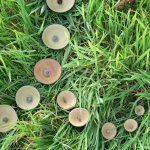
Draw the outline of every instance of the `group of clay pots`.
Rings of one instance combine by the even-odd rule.
[[[102,132],[103,137],[109,140],[113,139],[117,134],[117,130],[116,126],[112,123],[110,122],[106,123],[105,123],[102,128],[101,132]],[[126,131],[131,133],[132,132],[133,132],[138,128],[138,124],[136,120],[134,119],[129,119],[125,121],[124,124],[124,128]],[[145,108],[143,106],[139,105],[140,106],[136,106],[135,109],[135,113],[137,116],[141,116],[144,115],[145,112]]]
[[[47,59],[43,59],[39,61],[35,64],[34,71],[34,75],[37,80],[42,83],[45,84],[49,85],[54,83],[55,82],[60,78],[62,70],[60,65],[56,60],[49,58]],[[70,34],[67,28],[61,25],[58,24],[54,24],[49,26],[43,31],[42,38],[44,44],[49,48],[56,50],[62,49],[68,45],[70,38]],[[16,102],[19,108],[26,110],[30,110],[33,109],[38,106],[38,105],[40,101],[40,94],[38,90],[34,87],[29,85],[21,87],[17,92],[16,95]],[[17,122],[18,118],[16,112],[11,106],[7,105],[0,105],[0,132],[6,132],[11,130]],[[87,123],[89,118],[89,114],[87,110],[83,108],[77,108],[72,110],[69,114],[69,120],[72,125],[79,127],[83,126]],[[58,96],[57,100],[58,104],[62,109],[67,110],[72,109],[76,104],[76,98],[75,96],[72,92],[68,91],[62,91]],[[46,2],[50,9],[56,12],[61,13],[65,12],[69,10],[74,6],[75,0],[47,0]]]

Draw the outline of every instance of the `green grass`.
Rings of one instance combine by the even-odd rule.
[[[110,0],[106,1],[98,0],[78,0],[72,10],[66,13],[60,14],[55,13],[49,10],[46,4],[45,0],[26,1],[22,0],[0,0],[0,104],[7,104],[13,106],[17,112],[19,119],[17,126],[11,132],[4,134],[0,134],[0,149],[5,150],[105,150],[150,150],[150,47],[150,2],[147,0],[136,1],[135,5],[130,9],[128,5],[123,11],[117,11],[113,8],[117,0]],[[77,106],[87,108],[90,113],[90,121],[84,128],[78,129],[70,125],[68,121],[68,112],[64,112],[57,106],[56,99],[58,93],[65,89],[73,91],[76,95],[78,100]],[[58,60],[63,68],[63,73],[59,81],[52,85],[43,85],[36,81],[33,74],[33,68],[36,62],[44,58],[52,58]],[[45,47],[41,39],[41,35],[45,27],[54,23],[61,24],[67,27],[71,33],[71,39],[70,43],[65,49],[58,51],[54,51]],[[35,109],[31,111],[25,111],[18,108],[15,101],[15,96],[16,92],[20,87],[28,84],[36,87],[41,92],[41,104]],[[116,125],[118,132],[116,138],[110,141],[104,139],[101,134],[101,127],[106,122],[112,122]],[[139,124],[138,130],[132,134],[125,131],[123,127],[123,122],[129,118],[133,118],[137,120]],[[134,113],[134,109],[137,104],[145,105],[146,112],[143,117],[137,117]]]

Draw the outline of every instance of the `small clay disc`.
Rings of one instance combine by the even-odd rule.
[[[38,106],[38,105],[40,101],[40,95],[38,91],[35,87],[29,86],[24,86],[22,87],[17,91],[16,96],[16,102],[19,108],[20,106],[20,108],[25,110],[29,110],[33,109]]]
[[[61,25],[57,24],[53,24],[53,25],[48,26],[44,31],[42,35],[42,39],[44,43],[47,47],[52,49],[57,50],[61,49],[67,46],[69,42],[70,36],[70,34],[67,28]]]
[[[35,66],[34,69],[34,74],[36,79],[40,82],[44,84],[53,84],[55,82],[60,78],[61,74],[61,67],[59,63],[55,60],[51,59],[43,59],[39,61],[38,61]]]
[[[145,111],[145,108],[143,106],[139,105],[140,106],[136,106],[135,109],[135,114],[139,116],[140,116],[144,115]]]
[[[89,112],[84,108],[76,108],[72,110],[69,114],[69,121],[73,126],[77,127],[81,127],[87,124],[89,120]]]
[[[105,123],[102,128],[101,132],[102,132],[103,137],[109,140],[113,139],[116,135],[117,134],[117,130],[115,125],[113,123],[107,122],[109,123]]]
[[[136,120],[132,119],[129,119],[125,121],[124,126],[125,130],[129,132],[133,132],[138,128],[138,124]]]
[[[75,0],[46,0],[48,7],[55,12],[62,13],[67,11],[71,9],[73,6],[75,2]]]
[[[7,105],[0,105],[0,132],[7,132],[11,130],[16,124],[18,119],[16,112],[11,106]]]
[[[60,93],[59,94],[57,97],[57,102],[59,106],[63,109],[68,110],[73,108],[74,106],[75,108],[76,102],[76,98],[74,94],[72,92],[68,91],[63,91]]]

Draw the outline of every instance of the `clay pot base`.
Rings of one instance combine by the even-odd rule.
[[[74,94],[72,92],[68,91],[63,91],[60,93],[59,94],[57,97],[57,102],[60,107],[65,110],[68,110],[73,108],[74,106],[75,108],[76,102],[76,98]]]
[[[31,86],[24,86],[22,87],[17,91],[16,96],[16,102],[19,108],[20,107],[22,109],[26,110],[30,110],[36,108],[40,101],[40,95],[37,89]]]
[[[70,36],[70,34],[67,28],[61,25],[57,24],[53,24],[53,25],[48,26],[44,31],[42,35],[42,39],[45,45],[50,48],[56,50],[61,49],[67,46],[69,42]]]
[[[136,106],[135,109],[135,113],[137,116],[141,116],[144,115],[145,111],[145,108],[143,106],[139,105],[140,106]]]
[[[82,127],[88,123],[89,119],[89,113],[86,109],[82,108],[76,108],[72,110],[69,114],[69,121],[73,126],[78,127]]]
[[[0,132],[5,133],[3,132],[7,132],[9,131],[16,125],[18,117],[17,116],[16,112],[11,106],[7,105],[0,105]]]
[[[56,12],[60,13],[65,12],[71,9],[73,6],[75,2],[75,0],[46,0],[48,7],[55,12]]]
[[[138,123],[133,119],[129,119],[125,121],[124,126],[125,130],[129,132],[134,132],[138,127]]]
[[[105,123],[102,128],[101,132],[102,132],[103,137],[109,140],[113,139],[116,135],[117,134],[117,130],[115,125],[113,123],[107,122],[109,123]]]
[[[60,78],[61,74],[61,67],[59,63],[55,60],[51,59],[43,59],[38,62],[36,64],[34,68],[34,74],[36,79],[40,82],[44,84],[52,84],[58,80]]]

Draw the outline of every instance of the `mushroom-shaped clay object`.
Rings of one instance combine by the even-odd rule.
[[[17,91],[16,96],[16,102],[17,104],[21,109],[28,110],[34,109],[39,104],[40,100],[40,95],[38,91],[35,87],[29,86],[24,86],[22,87]]]
[[[5,133],[3,132],[7,132],[9,131],[16,125],[18,117],[17,116],[16,112],[11,106],[7,105],[0,105],[0,132]]]
[[[70,37],[70,33],[67,28],[61,25],[57,24],[54,24],[49,26],[43,31],[42,38],[42,39],[44,43],[47,47],[52,49],[57,50],[61,49],[67,46],[69,42]]]
[[[89,112],[84,108],[76,108],[72,110],[69,114],[69,121],[73,126],[77,127],[81,127],[87,124],[89,120]]]
[[[62,13],[67,11],[71,9],[73,6],[75,2],[75,0],[46,0],[48,7],[55,12]]]
[[[138,106],[136,106],[135,109],[135,114],[139,116],[140,116],[144,115],[145,111],[144,107],[140,105]]]
[[[132,119],[129,119],[125,121],[124,126],[125,130],[129,132],[133,132],[138,128],[138,124],[136,120]]]
[[[61,67],[59,63],[55,60],[51,59],[43,59],[39,61],[38,61],[35,66],[34,69],[34,74],[36,79],[40,82],[44,84],[52,84],[58,80],[61,75]]]
[[[60,93],[59,94],[57,97],[57,102],[60,107],[65,110],[68,110],[73,108],[76,104],[76,98],[74,94],[70,91],[63,91]]]
[[[117,134],[117,130],[115,125],[113,123],[107,122],[109,123],[105,123],[102,128],[101,132],[102,132],[103,137],[109,140],[113,139],[116,135]]]

